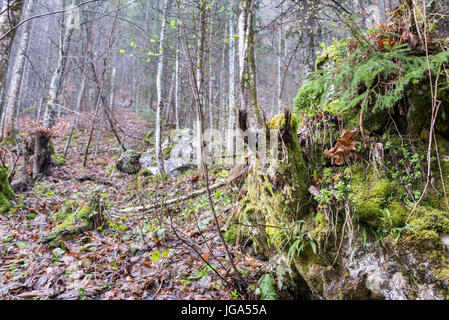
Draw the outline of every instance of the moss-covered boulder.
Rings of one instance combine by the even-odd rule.
[[[449,108],[448,79],[443,70],[449,59],[447,44],[431,49],[428,56],[404,45],[384,46],[383,35],[378,32],[369,38],[373,47],[351,38],[327,47],[317,61],[317,70],[299,90],[294,102],[297,118],[287,114],[279,115],[267,123],[268,129],[279,129],[281,143],[275,158],[280,161],[275,169],[257,160],[251,164],[247,180],[247,194],[241,203],[240,217],[244,220],[245,230],[252,240],[257,254],[264,256],[286,272],[290,278],[289,283],[305,284],[312,296],[323,299],[449,299],[449,239],[449,141]],[[430,135],[432,108],[429,72],[432,76],[438,110],[434,131]],[[344,161],[334,161],[338,153],[344,154]],[[435,78],[440,78],[436,89]],[[297,130],[301,135],[298,144]]]
[[[13,198],[14,194],[13,190],[11,189],[7,171],[4,167],[0,167],[0,214],[2,213],[6,213],[10,210],[11,206],[10,200]]]

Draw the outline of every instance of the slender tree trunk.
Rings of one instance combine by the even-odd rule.
[[[45,96],[46,82],[48,75],[48,70],[49,68],[52,55],[52,49],[51,51],[52,45],[51,41],[52,43],[53,28],[50,27],[50,23],[47,26],[47,32],[49,31],[50,32],[48,50],[46,63],[45,67],[44,78],[42,82],[41,92],[39,102],[39,104],[36,116],[36,122],[40,122],[41,118],[42,110],[43,105]]]
[[[176,129],[180,129],[179,112],[179,73],[180,69],[179,62],[179,56],[180,48],[181,48],[179,44],[180,40],[180,36],[179,25],[177,28],[177,38],[178,40],[176,48],[175,65],[175,115]]]
[[[32,23],[28,22],[23,27],[16,59],[14,64],[13,71],[4,109],[5,115],[5,120],[3,128],[3,139],[11,140],[15,138],[14,129],[16,112],[18,111],[17,104],[19,97],[25,66],[26,59],[30,38],[30,31]],[[26,8],[24,12],[24,19],[29,17],[33,10],[35,4],[35,0],[28,0]]]
[[[44,117],[44,124],[45,128],[52,128],[54,120],[54,115],[58,102],[58,93],[60,89],[62,82],[63,75],[65,70],[67,59],[67,55],[69,51],[71,43],[71,39],[75,28],[67,27],[64,22],[62,28],[63,32],[62,43],[60,44],[59,57],[55,68],[53,72],[52,80],[51,81],[48,95],[49,99],[46,106]],[[80,0],[74,0],[73,3],[75,5],[79,4]]]
[[[0,36],[4,35],[11,30],[11,28],[15,26],[19,23],[23,7],[24,1],[5,0],[1,8],[0,21]],[[9,63],[10,54],[13,42],[16,34],[16,30],[14,28],[0,43],[0,91],[3,87],[7,72]]]
[[[163,97],[163,86],[162,82],[164,67],[164,46],[166,26],[166,22],[165,18],[168,12],[169,0],[164,0],[164,6],[163,10],[162,17],[161,31],[159,41],[160,41],[159,50],[159,58],[157,72],[157,78],[156,82],[157,92],[156,122],[155,138],[156,150],[156,160],[157,164],[160,174],[165,174],[164,164],[163,162],[161,146],[161,138],[162,124],[161,113],[164,106]]]
[[[253,21],[255,0],[239,0],[238,37],[239,35],[239,59],[240,99],[240,109],[243,110],[250,111],[258,127],[263,128],[265,124],[261,110],[258,105],[257,92],[256,69],[255,51],[254,34]]]
[[[284,47],[285,43],[283,30],[283,26],[281,24],[279,27],[278,51],[279,51],[278,57],[277,88],[277,114],[283,113],[282,112],[283,108],[282,107],[282,69],[283,65]]]
[[[64,149],[64,153],[63,155],[65,159],[67,156],[74,130],[76,126],[78,119],[78,114],[80,110],[82,102],[86,87],[86,75],[84,75],[84,71],[83,70],[82,79],[82,80],[78,94],[75,110],[75,114],[69,134],[67,138],[67,141]]]
[[[165,114],[165,121],[166,123],[171,122],[171,118],[173,106],[173,93],[175,85],[176,75],[176,73],[173,73],[170,87],[168,97]]]
[[[211,27],[209,38],[210,43],[209,44],[209,73],[208,90],[208,94],[209,114],[209,128],[213,129],[215,125],[214,122],[214,114],[213,93],[213,72],[212,65],[213,61],[212,52],[212,29]]]
[[[235,85],[236,81],[235,68],[235,63],[236,45],[234,37],[234,32],[235,24],[233,18],[231,24],[229,34],[229,86],[228,119],[229,119],[228,126],[228,146],[227,144],[228,155],[230,156],[234,154],[234,143],[233,139],[234,135],[233,132],[236,128],[237,119],[236,100],[236,90]]]
[[[116,64],[114,63],[111,74],[110,97],[110,104],[111,110],[114,109],[115,101],[115,90],[116,72]]]
[[[225,113],[226,108],[225,107],[226,91],[225,86],[226,54],[227,49],[226,51],[227,46],[225,44],[223,47],[222,60],[222,64],[220,72],[218,88],[218,95],[219,113],[218,115],[219,119],[219,123],[221,123],[221,119],[220,119]],[[228,32],[229,24],[227,20],[225,27],[224,35],[224,39],[223,43],[226,44],[228,40]]]

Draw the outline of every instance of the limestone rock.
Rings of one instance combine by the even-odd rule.
[[[197,139],[194,137],[193,130],[187,128],[187,129],[172,130],[167,138],[163,141],[161,146],[163,151],[163,155],[168,159],[164,159],[164,168],[166,173],[171,176],[174,176],[184,171],[189,168],[195,167],[195,161],[194,163]],[[140,157],[139,162],[141,167],[150,171],[154,175],[160,174],[156,164],[155,159],[154,149],[145,153]]]

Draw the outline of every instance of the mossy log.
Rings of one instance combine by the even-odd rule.
[[[95,230],[104,226],[107,221],[105,214],[106,208],[100,191],[96,190],[93,194],[88,203],[84,205],[76,201],[67,202],[62,210],[55,215],[54,218],[57,224],[52,232],[42,237],[41,242],[48,244],[51,246],[57,246],[62,239],[68,236],[82,233],[88,230]]]

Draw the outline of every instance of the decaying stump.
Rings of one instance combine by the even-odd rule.
[[[277,116],[267,123],[268,129],[277,131],[278,137],[278,148],[266,150],[271,159],[267,168],[268,162],[257,159],[251,159],[247,182],[247,195],[241,202],[242,207],[241,216],[244,225],[254,227],[248,227],[247,232],[252,239],[257,253],[268,257],[272,248],[267,239],[273,240],[278,232],[284,227],[290,227],[294,221],[302,218],[308,212],[309,198],[308,190],[309,182],[308,171],[304,161],[297,137],[298,121],[295,115],[291,114],[289,110],[285,110],[283,114]]]
[[[39,176],[48,174],[48,169],[50,168],[52,161],[51,157],[52,151],[51,143],[52,131],[49,129],[42,126],[38,126],[24,136],[18,138],[20,154],[24,157],[23,176],[23,183],[28,184],[36,180]]]

